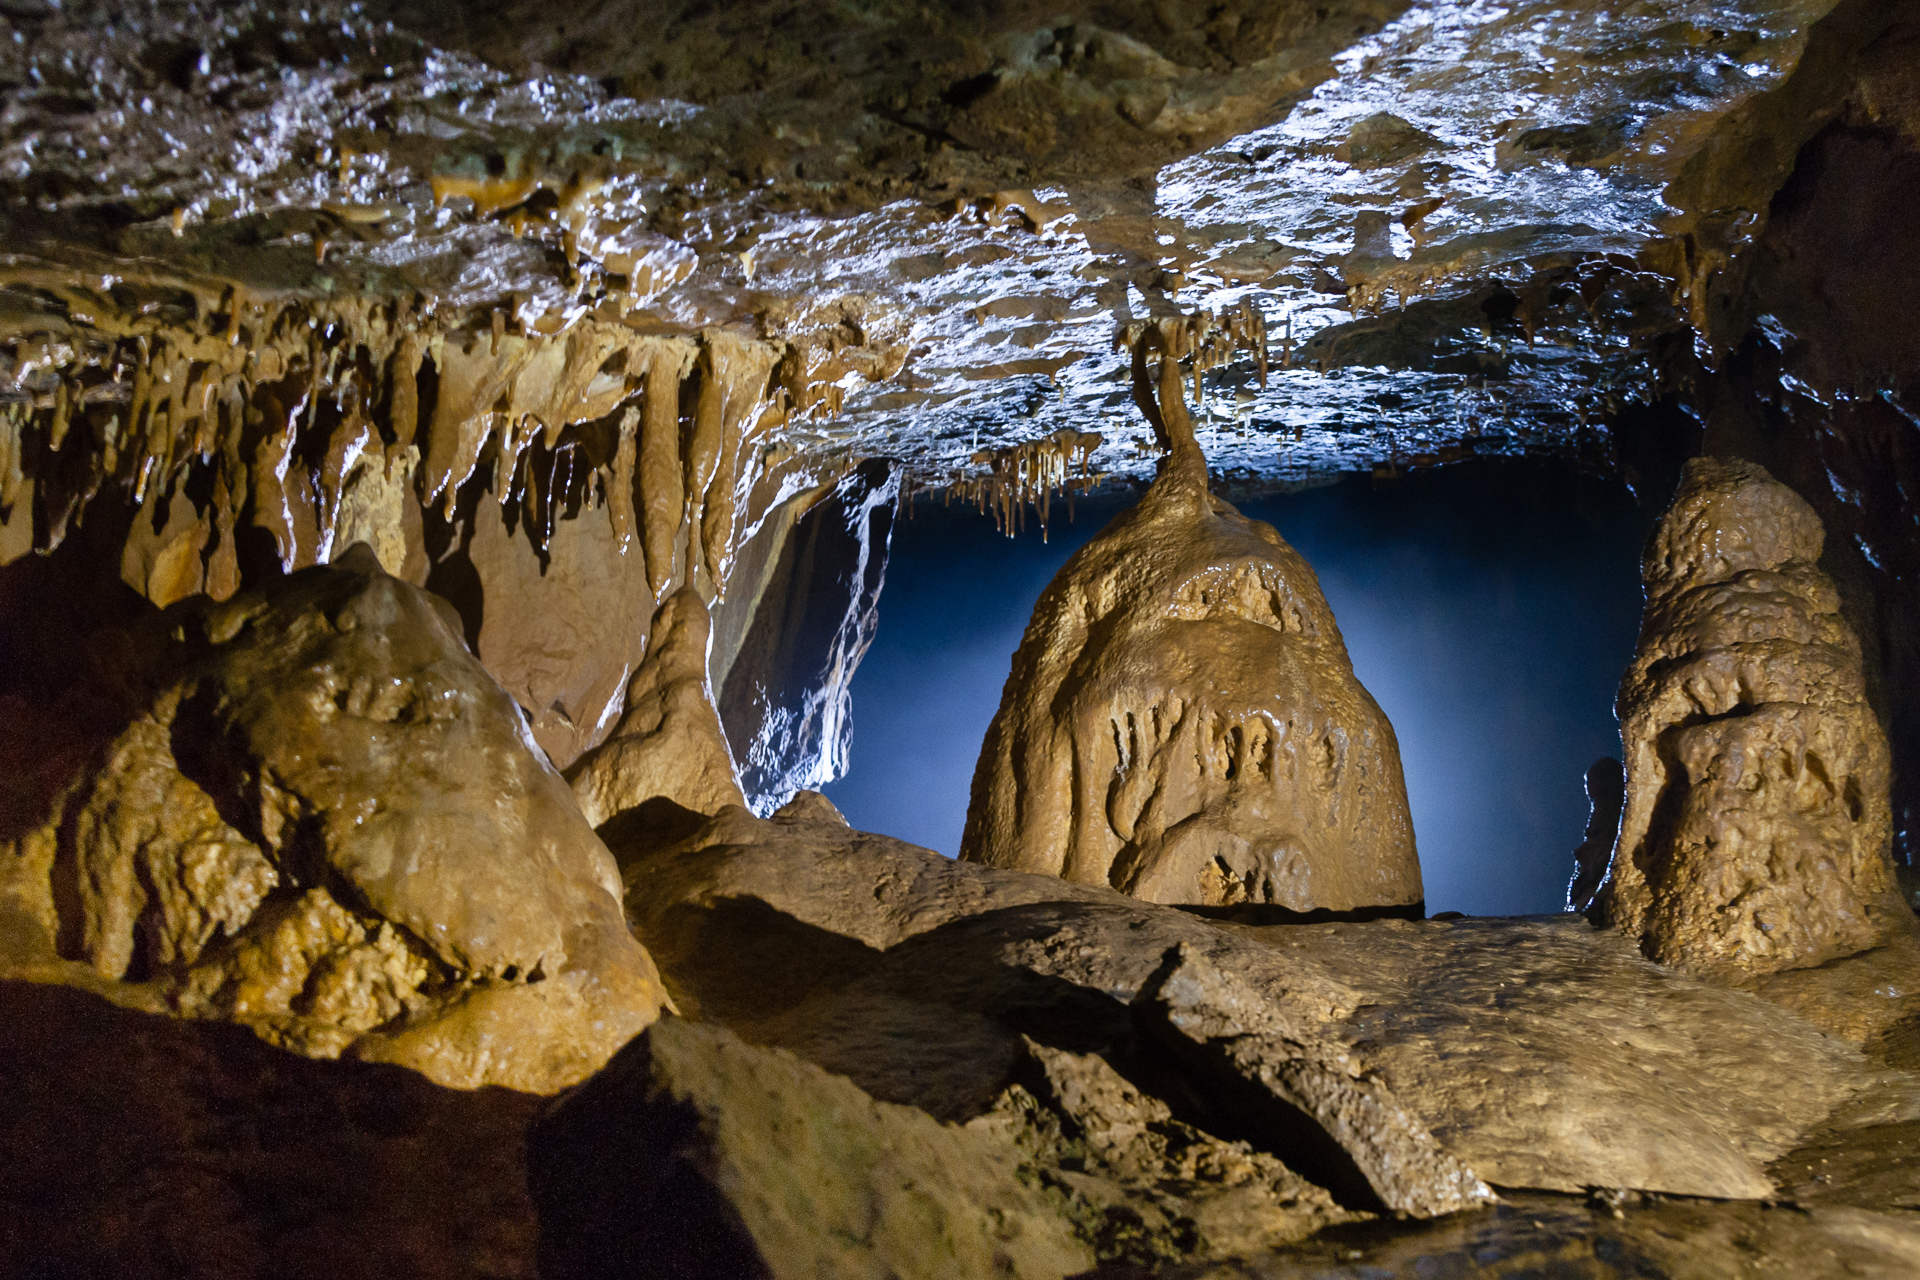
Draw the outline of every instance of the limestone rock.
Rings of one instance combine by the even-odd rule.
[[[1054,1193],[1083,1238],[1091,1241],[1102,1260],[1145,1264],[1250,1253],[1307,1237],[1325,1226],[1370,1216],[1341,1208],[1325,1190],[1300,1176],[1275,1156],[1242,1140],[1224,1141],[1176,1117],[1168,1103],[1143,1091],[1100,1056],[1051,1048],[1027,1038],[1027,1059],[992,1110],[969,1127],[1001,1136],[1019,1152],[1024,1177]]]
[[[587,1075],[655,1016],[665,996],[647,954],[623,927],[616,867],[529,736],[519,710],[464,648],[442,602],[384,572],[364,545],[333,566],[312,569],[223,603],[185,602],[127,638],[116,728],[55,778],[28,822],[17,799],[3,866],[13,917],[32,926],[7,948],[10,975],[82,983],[137,1006],[243,1022],[274,1042],[314,1056],[352,1055],[410,1065],[442,1084],[553,1091]]]
[[[1310,566],[1271,528],[1209,495],[1205,463],[1184,408],[1178,367],[1170,354],[1161,361],[1160,411],[1173,448],[1144,498],[1072,557],[1042,594],[1018,651],[976,769],[961,856],[971,861],[1113,887],[1146,901],[1199,904],[1268,903],[1299,911],[1418,905],[1423,895],[1396,739],[1384,714],[1355,677],[1342,639]],[[1136,393],[1147,408],[1141,363],[1136,357]]]
[[[626,691],[626,712],[613,736],[571,772],[574,791],[589,822],[595,826],[654,797],[665,797],[688,810],[705,813],[745,802],[707,681],[711,632],[707,608],[696,590],[688,586],[669,598],[652,620],[651,649]]]
[[[651,847],[610,834],[628,886],[628,911],[682,1009],[846,1075],[874,1096],[959,1121],[987,1114],[1030,1067],[1027,1043],[1098,1056],[1172,1106],[1182,1121],[1213,1135],[1241,1133],[1249,1080],[1282,1102],[1283,1077],[1232,1060],[1210,1036],[1169,1075],[1165,1013],[1155,1011],[1171,955],[1194,956],[1254,994],[1257,1025],[1288,1026],[1315,1051],[1285,1061],[1329,1072],[1327,1081],[1376,1081],[1401,1109],[1385,1132],[1411,1150],[1430,1151],[1418,1131],[1489,1185],[1575,1191],[1598,1185],[1731,1198],[1771,1195],[1765,1167],[1874,1077],[1863,1054],[1789,1012],[1747,993],[1705,984],[1649,962],[1623,937],[1573,916],[1522,920],[1271,924],[1247,907],[1237,922],[1129,899],[1108,888],[972,865],[822,820],[761,821],[729,808],[683,839]],[[1271,1152],[1308,1177],[1313,1151],[1268,1137]],[[1403,1202],[1448,1195],[1449,1164],[1424,1156],[1438,1179]]]
[[[1619,822],[1625,798],[1625,776],[1621,762],[1611,757],[1602,757],[1589,767],[1585,779],[1585,788],[1589,801],[1590,813],[1583,841],[1574,851],[1575,872],[1569,883],[1567,901],[1570,911],[1586,912],[1606,875],[1612,849],[1618,837]]]
[[[925,1278],[1000,1276],[1051,1280],[1089,1268],[1093,1256],[1044,1197],[1019,1181],[1013,1160],[984,1134],[941,1123],[914,1109],[875,1101],[857,1087],[781,1050],[754,1048],[723,1029],[666,1017],[539,1123],[530,1139],[530,1184],[542,1211],[541,1273],[551,1280],[668,1276]]]
[[[1317,1146],[1316,1162],[1352,1196],[1364,1187],[1388,1209],[1424,1218],[1449,1213],[1493,1199],[1492,1190],[1459,1161],[1446,1154],[1423,1127],[1378,1080],[1369,1078],[1353,1057],[1286,1016],[1244,984],[1216,969],[1190,945],[1177,946],[1168,968],[1142,996],[1151,1015],[1188,1051],[1224,1059],[1229,1075],[1255,1087],[1243,1091],[1258,1122],[1302,1147]],[[1299,1124],[1300,1115],[1310,1119],[1328,1141],[1313,1143],[1314,1130]]]
[[[875,634],[894,517],[901,493],[902,469],[885,459],[870,459],[849,473],[793,523],[763,584],[719,690],[719,710],[751,808],[764,815],[786,803],[797,790],[815,789],[844,775],[851,746],[851,681]]]
[[[1825,537],[1819,519],[1804,501],[1753,463],[1704,457],[1688,463],[1680,490],[1649,546],[1642,568],[1648,596],[1638,650],[1621,687],[1618,708],[1627,754],[1627,797],[1610,873],[1596,906],[1658,961],[1734,977],[1810,965],[1865,950],[1915,922],[1897,895],[1890,858],[1889,763],[1885,738],[1866,701],[1859,643],[1840,614],[1838,592],[1817,564]]]

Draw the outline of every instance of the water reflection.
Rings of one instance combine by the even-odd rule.
[[[1587,818],[1583,774],[1597,756],[1620,754],[1611,701],[1633,645],[1640,605],[1636,558],[1656,513],[1635,506],[1621,485],[1581,475],[1567,463],[1488,460],[1377,485],[1359,477],[1329,487],[1242,503],[1242,510],[1274,524],[1313,563],[1345,636],[1358,673],[1391,718],[1400,741],[1431,911],[1506,914],[1559,910]],[[886,832],[952,854],[961,836],[974,762],[1033,602],[1058,567],[1126,503],[1122,498],[1082,503],[1075,523],[1055,521],[1050,544],[1033,531],[1009,541],[973,510],[921,500],[910,520],[897,523],[878,636],[854,681],[855,728],[850,774],[827,790],[857,828]]]

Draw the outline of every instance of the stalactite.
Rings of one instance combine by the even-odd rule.
[[[645,393],[643,427],[638,449],[638,475],[642,516],[642,539],[650,586],[657,597],[672,579],[675,544],[688,504],[680,466],[679,411],[679,387],[698,350],[684,340],[655,340],[647,344],[643,358]]]
[[[1029,504],[1037,508],[1043,539],[1049,528],[1051,495],[1057,490],[1068,496],[1097,484],[1100,478],[1092,469],[1091,456],[1105,442],[1102,434],[1064,428],[1048,436],[1016,446],[976,452],[969,461],[976,467],[986,467],[986,474],[965,478],[949,486],[950,490],[995,517],[997,528],[1013,537]]]

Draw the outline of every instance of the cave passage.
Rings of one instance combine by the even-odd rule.
[[[1381,483],[1357,475],[1325,487],[1237,503],[1245,514],[1270,522],[1313,564],[1348,645],[1356,672],[1390,717],[1401,747],[1429,909],[1481,915],[1559,912],[1588,813],[1582,778],[1595,758],[1621,754],[1613,698],[1634,644],[1641,604],[1637,558],[1661,503],[1637,505],[1622,483],[1586,475],[1566,461],[1481,460]],[[1011,540],[972,507],[923,496],[895,530],[877,637],[852,683],[855,727],[849,774],[826,790],[856,828],[884,832],[952,855],[960,841],[975,760],[1034,601],[1058,568],[1132,499],[1109,496],[1080,501],[1071,524],[1058,497],[1048,542],[1033,523]]]

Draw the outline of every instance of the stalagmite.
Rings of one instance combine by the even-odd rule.
[[[1169,454],[1143,500],[1068,561],[1043,594],[1018,651],[976,769],[961,857],[990,865],[1109,885],[1150,901],[1205,904],[1270,903],[1295,910],[1417,907],[1423,895],[1396,741],[1387,719],[1354,675],[1336,624],[1310,568],[1268,525],[1247,519],[1209,493],[1206,466],[1184,404],[1179,353],[1196,345],[1189,325],[1144,325],[1132,338],[1134,395]],[[1157,396],[1148,365],[1158,356]]]
[[[1655,960],[1728,978],[1806,966],[1863,951],[1916,924],[1894,889],[1886,738],[1866,701],[1860,644],[1840,612],[1840,594],[1818,564],[1825,537],[1819,518],[1805,501],[1754,463],[1703,457],[1687,463],[1682,485],[1642,560],[1647,597],[1638,650],[1620,689],[1618,708],[1626,750],[1626,802],[1609,874],[1595,905],[1600,916],[1630,936]]]
[[[626,713],[611,737],[572,771],[572,786],[588,821],[595,826],[654,797],[664,797],[689,810],[711,814],[725,806],[746,804],[708,684],[707,666],[711,632],[707,608],[695,589],[687,586],[668,599],[652,622],[650,650],[626,692]]]

